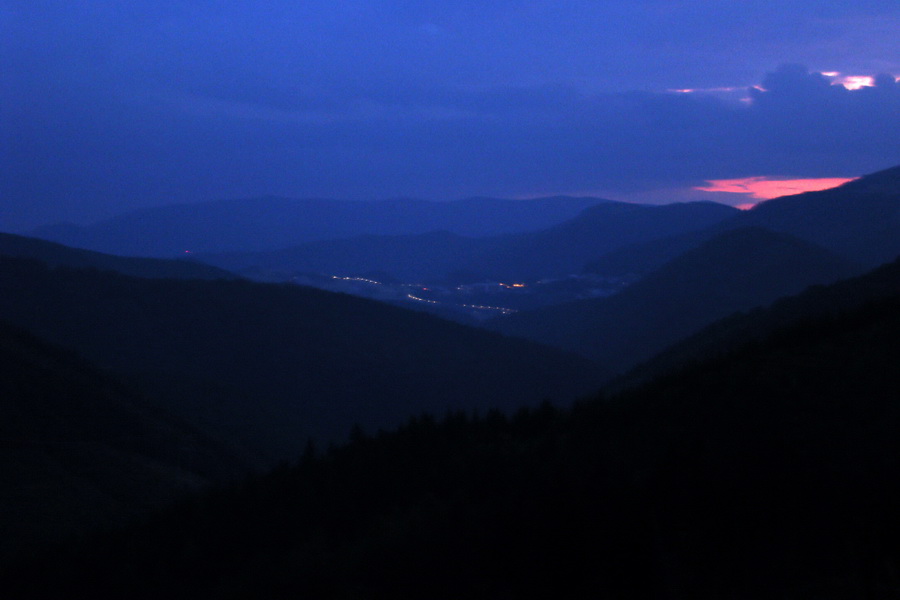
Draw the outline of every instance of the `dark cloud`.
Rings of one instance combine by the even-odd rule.
[[[688,186],[706,180],[758,175],[825,176],[856,175],[900,162],[897,85],[890,74],[878,78],[876,87],[848,91],[814,70],[790,65],[764,75],[785,56],[813,60],[812,68],[858,74],[899,71],[897,38],[886,33],[900,18],[893,2],[819,3],[791,1],[772,3],[575,2],[565,10],[551,2],[416,2],[360,0],[338,4],[321,2],[98,2],[8,2],[0,8],[0,62],[6,76],[0,82],[3,161],[0,167],[1,230],[63,219],[93,219],[138,205],[267,194],[367,198],[407,195],[446,199],[479,193],[512,196],[562,192],[624,194],[660,187]],[[750,90],[750,104],[738,102],[741,93],[665,93],[669,88],[747,86],[757,82],[766,91]],[[846,43],[866,33],[870,43],[848,51]]]
[[[788,65],[766,76],[763,82],[764,91],[751,89],[753,104],[750,114],[760,156],[768,156],[772,162],[807,173],[814,169],[817,160],[825,168],[845,171],[834,175],[851,175],[853,169],[865,169],[865,165],[881,162],[886,166],[893,162],[900,162],[900,94],[892,76],[877,78],[878,86],[852,90],[830,83],[829,78],[796,65]]]

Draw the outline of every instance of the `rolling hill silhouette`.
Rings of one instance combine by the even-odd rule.
[[[88,226],[60,225],[42,227],[33,232],[34,236],[72,246],[120,255],[164,257],[180,256],[185,250],[198,253],[275,250],[311,241],[353,237],[359,235],[390,235],[415,234],[438,230],[446,230],[468,236],[486,236],[541,229],[572,217],[585,208],[605,201],[598,198],[551,197],[529,200],[511,200],[488,198],[471,198],[457,201],[439,202],[406,199],[377,201],[353,201],[318,199],[265,198],[226,200],[150,208],[129,213]]]
[[[0,255],[35,259],[53,266],[63,266],[113,271],[137,277],[154,278],[198,279],[235,279],[235,274],[192,260],[179,260],[124,257],[68,247],[63,245],[30,237],[0,233]]]
[[[455,273],[468,273],[473,281],[517,281],[566,276],[581,271],[586,263],[615,249],[638,242],[703,229],[736,213],[737,209],[714,203],[690,203],[655,206],[612,202],[606,202],[584,210],[578,216],[558,225],[537,232],[478,238],[464,237],[444,231],[411,236],[365,236],[342,240],[322,241],[270,252],[245,254],[201,255],[201,260],[238,272],[249,270],[354,275],[380,271],[404,282],[433,282],[446,280]]]
[[[871,268],[892,260],[900,254],[900,166],[863,177],[832,189],[778,198],[761,203],[735,218],[733,226],[759,226],[778,232],[782,232],[819,245],[847,259]]]
[[[624,389],[703,360],[710,360],[748,344],[760,341],[780,329],[801,325],[809,321],[822,320],[900,295],[900,258],[857,277],[842,280],[827,286],[815,285],[794,296],[781,298],[770,306],[736,314],[717,321],[671,346],[613,383],[612,389]]]
[[[896,258],[900,253],[900,166],[868,175],[835,188],[778,198],[759,203],[753,208],[715,225],[705,231],[655,240],[626,247],[597,259],[586,267],[586,271],[609,276],[627,273],[646,274],[682,253],[727,230],[753,226],[787,234],[818,245],[867,268],[872,268]]]
[[[568,402],[595,386],[599,378],[596,365],[575,356],[368,300],[291,285],[267,285],[241,281],[158,280],[134,278],[110,272],[49,267],[32,260],[0,257],[0,313],[8,320],[53,343],[73,348],[97,365],[127,378],[169,411],[198,426],[275,458],[289,458],[300,452],[309,436],[323,440],[343,438],[355,422],[368,430],[395,425],[408,416],[425,411],[509,409],[547,399]]]

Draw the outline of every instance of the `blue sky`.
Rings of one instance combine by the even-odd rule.
[[[617,199],[661,202],[701,197],[741,204],[745,195],[696,191],[713,179],[853,177],[900,163],[900,5],[894,1],[571,1],[289,1],[151,2],[0,0],[0,152],[0,230],[19,230],[54,221],[86,222],[142,206],[263,195],[373,199],[406,196],[445,200],[480,194],[522,198],[554,194],[595,194]],[[847,76],[869,77],[858,90],[841,86]]]

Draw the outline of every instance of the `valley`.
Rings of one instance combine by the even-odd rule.
[[[587,274],[573,274],[563,278],[509,283],[493,281],[453,284],[437,283],[423,284],[393,282],[389,276],[382,281],[360,276],[332,276],[313,274],[283,275],[254,273],[254,277],[263,280],[288,281],[292,283],[369,298],[416,310],[422,310],[465,323],[476,324],[497,316],[513,314],[519,311],[584,299],[611,296],[633,282],[631,277],[606,278]]]
[[[49,598],[89,588],[95,597],[344,595],[456,597],[544,591],[577,596],[579,590],[669,599],[677,589],[697,598],[729,597],[739,580],[754,599],[836,587],[845,591],[889,587],[900,527],[891,508],[900,496],[893,468],[897,456],[896,341],[900,281],[894,232],[900,232],[900,167],[831,190],[778,199],[745,213],[698,204],[660,208],[603,203],[546,230],[487,237],[438,233],[334,239],[258,253],[195,254],[178,260],[119,256],[22,236],[0,235],[0,353],[5,410],[2,461],[5,544],[0,545],[0,582],[20,598]],[[460,575],[437,591],[431,585],[449,565]],[[583,555],[574,550],[599,536],[606,541]],[[861,584],[854,579],[855,560],[871,571]],[[42,581],[35,569],[56,573]]]

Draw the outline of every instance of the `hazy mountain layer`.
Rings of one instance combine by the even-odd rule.
[[[536,232],[487,238],[470,238],[443,232],[412,236],[369,236],[321,242],[265,253],[217,255],[200,257],[213,264],[237,271],[249,270],[267,272],[309,272],[340,275],[356,275],[380,271],[404,282],[431,282],[463,278],[467,281],[518,281],[560,277],[581,272],[586,263],[622,246],[706,228],[735,214],[737,209],[714,203],[691,203],[656,206],[607,202],[585,210],[578,216],[562,224]]]
[[[583,354],[600,362],[607,368],[621,372],[652,356],[670,344],[731,313],[766,304],[786,295],[796,293],[813,284],[829,283],[859,272],[858,268],[818,247],[791,237],[757,228],[749,228],[727,232],[686,253],[614,296],[575,302],[520,313],[493,320],[494,326],[505,333],[537,340]]]
[[[663,205],[646,205],[619,203],[600,205],[587,209],[574,219],[543,231],[517,236],[509,236],[500,247],[484,253],[465,268],[469,270],[479,269],[492,278],[502,276],[528,280],[546,277],[561,277],[582,271],[586,263],[616,249],[644,240],[650,240],[704,229],[738,213],[736,209],[725,205],[708,202],[692,202]]]
[[[601,376],[595,365],[575,356],[367,300],[290,285],[266,285],[240,281],[195,281],[136,279],[112,273],[61,268],[52,269],[34,261],[0,258],[0,315],[50,341],[72,347],[102,367],[127,375],[166,407],[191,422],[279,457],[293,457],[303,448],[308,436],[330,439],[344,436],[355,422],[369,429],[396,425],[411,414],[459,409],[512,408],[550,398],[566,403],[594,386]]]
[[[211,255],[202,254],[197,257],[208,264],[222,266],[252,277],[254,273],[278,274],[286,280],[292,273],[310,273],[345,276],[379,273],[394,280],[411,283],[441,281],[451,274],[473,264],[478,256],[502,248],[502,243],[494,238],[471,238],[444,231],[404,236],[360,236],[349,239],[320,241],[264,253],[231,253]],[[480,276],[472,274],[477,281]]]
[[[605,201],[598,198],[555,197],[527,200],[476,198],[446,202],[415,200],[347,201],[320,199],[290,199],[264,198],[208,202],[151,208],[125,214],[90,226],[57,225],[37,229],[33,235],[68,245],[122,255],[166,257],[179,256],[186,252],[222,252],[274,250],[311,241],[351,237],[364,234],[399,235],[444,230],[467,236],[487,236],[542,229],[573,217],[585,208]]]
[[[680,235],[665,237],[646,242],[626,246],[613,251],[585,265],[583,272],[611,278],[620,277],[641,277],[658,269],[671,260],[713,238],[722,233],[713,227]]]

